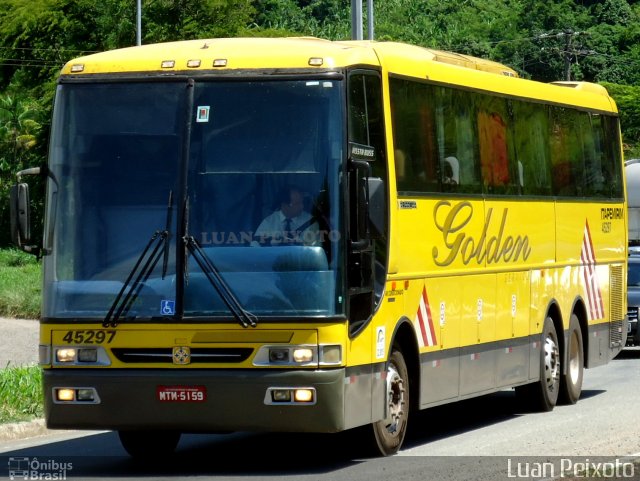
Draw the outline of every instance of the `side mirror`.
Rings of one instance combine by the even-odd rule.
[[[23,251],[32,253],[39,257],[41,252],[41,248],[30,244],[31,239],[30,200],[28,184],[20,182],[23,175],[41,175],[47,170],[38,167],[23,170],[17,173],[17,183],[10,188],[10,212],[11,232],[12,242]]]
[[[25,183],[19,183],[12,186],[10,192],[10,201],[11,231],[12,241],[17,247],[24,248],[30,242],[31,237],[29,186]]]

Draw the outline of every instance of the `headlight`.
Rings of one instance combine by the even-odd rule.
[[[53,402],[57,404],[99,404],[101,401],[98,395],[97,390],[93,387],[53,387]]]
[[[283,366],[318,367],[318,351],[316,346],[300,345],[275,345],[270,346],[263,346],[259,349],[252,363],[257,366]]]
[[[317,396],[316,389],[312,387],[269,387],[266,391],[264,399],[264,405],[315,405],[317,402]]]
[[[54,354],[53,359],[53,365],[99,365],[103,366],[112,364],[104,348],[100,346],[81,346],[76,347],[60,346],[54,346],[53,349]]]
[[[294,348],[293,351],[293,358],[294,362],[299,363],[308,363],[313,361],[313,355],[314,353],[312,349],[308,348]]]
[[[77,352],[75,348],[60,348],[56,350],[56,361],[59,363],[72,363],[76,361]]]

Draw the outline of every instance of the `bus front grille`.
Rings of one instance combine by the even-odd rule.
[[[194,348],[190,350],[190,364],[203,363],[240,363],[249,358],[254,349],[251,348]],[[112,352],[118,360],[124,363],[144,363],[167,364],[174,364],[173,353],[173,348],[113,348]]]

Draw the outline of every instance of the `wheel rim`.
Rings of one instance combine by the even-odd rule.
[[[405,393],[404,382],[395,365],[390,364],[387,373],[388,414],[385,420],[385,425],[388,432],[395,435],[399,433],[404,416]]]
[[[569,352],[568,373],[572,384],[576,384],[579,379],[581,363],[578,339],[577,333],[573,330],[571,337],[569,346]]]
[[[550,392],[553,391],[559,378],[560,365],[559,362],[559,351],[558,346],[554,338],[548,336],[545,341],[545,374],[546,384]]]

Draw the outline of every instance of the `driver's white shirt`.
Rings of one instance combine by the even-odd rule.
[[[273,239],[273,243],[281,242],[286,243],[284,239],[285,222],[286,218],[281,210],[276,210],[262,221],[254,234],[254,239],[260,240],[262,239],[266,240]],[[301,232],[300,232],[295,240],[306,245],[320,245],[319,230],[317,222],[313,222],[308,226]],[[311,214],[303,211],[300,215],[291,218],[291,232],[293,236],[297,230],[312,219]]]

